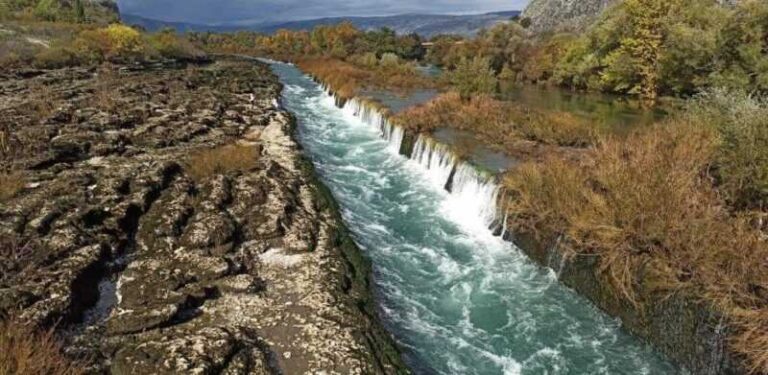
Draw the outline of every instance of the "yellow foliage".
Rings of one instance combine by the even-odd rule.
[[[120,54],[140,53],[142,49],[142,43],[141,34],[136,30],[127,26],[119,24],[112,24],[103,31],[108,37],[112,45],[113,52]]]

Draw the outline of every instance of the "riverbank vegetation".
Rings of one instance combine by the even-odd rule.
[[[768,226],[768,103],[760,97],[767,92],[768,4],[749,0],[725,7],[712,0],[626,0],[608,11],[584,33],[561,32],[532,37],[522,21],[501,24],[470,39],[439,35],[422,55],[375,48],[376,42],[360,48],[361,33],[347,25],[315,32],[282,32],[255,41],[252,46],[264,55],[294,61],[343,97],[352,97],[368,85],[391,90],[407,86],[402,77],[418,77],[417,64],[430,63],[444,68],[440,82],[447,91],[427,103],[407,109],[391,119],[398,124],[420,134],[446,126],[470,131],[483,141],[513,155],[531,156],[518,149],[532,145],[541,150],[504,176],[510,229],[544,238],[563,238],[561,244],[569,256],[597,256],[601,277],[616,297],[643,311],[651,296],[685,293],[714,308],[732,324],[729,344],[756,373],[768,372]],[[617,135],[573,114],[535,111],[497,98],[500,85],[522,82],[562,86],[577,90],[592,90],[628,95],[654,104],[662,95],[689,98],[684,110],[658,124]],[[388,71],[381,66],[397,67]]]
[[[435,82],[419,72],[418,61],[422,59],[425,53],[421,37],[415,34],[399,36],[392,30],[385,28],[379,30],[361,31],[348,22],[343,22],[337,25],[319,26],[310,31],[279,30],[271,36],[245,32],[230,34],[192,33],[191,39],[205,50],[216,53],[257,55],[296,63],[305,71],[334,88],[339,96],[349,98],[367,88],[383,89],[402,92],[417,88],[429,88],[435,86]]]
[[[386,53],[379,59],[372,53],[358,56],[353,56],[351,62],[330,58],[305,58],[297,60],[297,65],[303,70],[333,89],[339,97],[347,99],[360,94],[366,88],[384,89],[399,93],[404,93],[413,89],[434,87],[435,83],[422,75],[414,63],[402,61],[396,54]]]
[[[527,162],[509,172],[504,181],[511,198],[507,208],[513,230],[535,234],[541,238],[562,237],[561,246],[571,256],[598,256],[602,275],[615,292],[641,309],[651,293],[687,293],[712,306],[734,324],[733,349],[746,357],[756,373],[768,371],[767,351],[768,325],[768,252],[763,177],[768,169],[763,153],[768,149],[768,140],[763,133],[768,126],[765,102],[742,93],[717,90],[697,97],[683,114],[655,127],[639,130],[624,139],[605,137],[583,157],[577,160],[553,156],[543,160]]]
[[[498,100],[488,95],[477,95],[465,100],[456,91],[441,95],[427,103],[410,108],[393,117],[394,122],[415,132],[430,132],[442,127],[451,127],[472,132],[485,142],[503,150],[512,153],[522,139],[550,145],[573,147],[585,147],[596,143],[601,130],[592,123],[586,120],[565,112],[549,112],[535,111],[513,102]]]
[[[140,30],[119,23],[116,8],[111,4],[77,0],[69,2],[41,0],[13,0],[0,4],[0,69],[14,69],[31,67],[47,69],[75,66],[92,66],[106,62],[137,63],[171,59],[182,61],[205,61],[206,55],[185,38],[171,30],[165,30],[155,33],[144,33]]]
[[[426,57],[427,61],[453,70],[461,60],[480,56],[488,59],[492,68],[504,80],[552,84],[582,90],[592,90],[632,95],[653,101],[659,96],[689,96],[708,87],[727,87],[764,92],[768,91],[768,73],[766,69],[765,52],[768,46],[768,2],[753,0],[742,1],[732,6],[724,6],[713,0],[632,0],[620,2],[603,14],[599,20],[584,33],[563,31],[531,38],[521,23],[504,24],[482,33],[476,38],[459,42],[454,38],[439,38]]]
[[[63,354],[63,348],[56,338],[53,330],[42,332],[36,330],[18,321],[0,318],[0,351],[2,355],[0,362],[0,374],[26,374],[75,375],[87,373],[85,368],[78,363],[74,362]]]

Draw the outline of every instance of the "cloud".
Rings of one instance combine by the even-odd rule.
[[[432,13],[443,14],[476,13],[505,10],[521,10],[529,0],[478,0],[474,1],[458,0],[431,0],[427,1],[401,0],[118,0],[122,12],[155,19],[210,24],[243,20],[264,21],[279,20],[279,21],[339,16],[363,16],[388,15],[406,13]]]

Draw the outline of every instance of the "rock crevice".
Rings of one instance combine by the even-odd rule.
[[[264,64],[238,61],[220,61],[209,66],[191,66],[186,69],[123,70],[102,72],[74,69],[21,74],[0,84],[0,116],[23,120],[18,124],[2,124],[12,131],[16,156],[2,159],[4,169],[25,170],[27,185],[15,198],[0,204],[1,234],[14,249],[31,248],[16,259],[5,259],[0,277],[0,311],[19,315],[22,320],[45,327],[57,323],[70,355],[90,357],[93,372],[126,373],[219,373],[223,374],[328,373],[397,373],[406,371],[391,340],[376,321],[368,288],[369,267],[346,233],[330,194],[318,183],[293,136],[294,119],[276,105],[281,87]],[[199,151],[236,144],[255,150],[253,163],[246,169],[215,171],[206,177],[191,173],[190,156]],[[26,115],[23,95],[36,95],[26,89],[31,80],[41,83],[59,108],[39,117]],[[104,98],[92,86],[102,85],[107,73],[114,91]]]

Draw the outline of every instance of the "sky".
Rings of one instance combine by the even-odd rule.
[[[121,12],[159,20],[207,24],[212,24],[246,20],[256,22],[297,20],[339,16],[366,16],[389,15],[408,13],[459,14],[482,13],[496,11],[522,10],[529,0],[318,0],[118,0]]]

